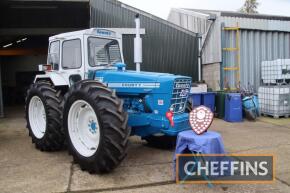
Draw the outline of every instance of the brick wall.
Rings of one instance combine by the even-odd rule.
[[[212,64],[204,64],[203,67],[203,80],[207,83],[208,87],[208,88],[212,88],[214,90],[220,90],[220,63],[214,63]]]

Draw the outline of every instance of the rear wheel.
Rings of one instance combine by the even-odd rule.
[[[177,136],[156,136],[152,135],[144,138],[147,142],[148,145],[152,147],[163,149],[170,149],[175,148],[176,144],[176,140]],[[193,108],[192,109],[192,104],[188,101],[186,105],[185,112],[186,113],[187,113],[191,112]]]
[[[64,108],[64,126],[67,138],[69,150],[74,159],[74,161],[80,165],[81,169],[89,171],[91,173],[104,173],[109,172],[119,165],[126,155],[128,140],[130,134],[130,130],[127,126],[127,115],[123,110],[123,104],[120,99],[118,99],[114,92],[99,82],[90,80],[86,80],[77,83],[72,87],[66,96]]]
[[[27,127],[33,143],[35,143],[36,148],[45,151],[51,151],[58,150],[62,148],[65,140],[64,133],[62,129],[62,112],[61,107],[62,97],[60,93],[48,82],[43,81],[32,84],[27,92],[26,103],[26,115]]]

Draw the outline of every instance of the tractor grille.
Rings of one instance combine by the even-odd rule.
[[[188,95],[190,91],[191,83],[191,79],[187,78],[181,78],[179,79],[175,79],[172,96],[170,110],[171,110],[175,113],[183,113],[186,106]]]

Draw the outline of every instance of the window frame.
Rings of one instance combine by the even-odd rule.
[[[73,38],[75,39],[70,39],[62,41],[62,49],[61,62],[61,66],[63,70],[69,70],[78,69],[82,68],[83,65],[82,56],[83,58],[82,53],[83,53],[82,50],[82,44],[81,40],[82,42],[81,38]],[[79,40],[80,46],[80,59],[81,63],[79,67],[75,68],[71,68],[65,67],[63,65],[64,56],[63,52],[64,48],[63,50],[64,46],[63,48],[65,42],[72,41],[74,40]]]
[[[105,38],[101,37],[93,36],[88,36],[87,39],[87,51],[88,49],[87,53],[88,61],[87,61],[90,67],[96,67],[107,66],[105,65],[91,65],[89,59],[89,47],[90,49],[89,40],[91,38],[103,39],[108,40],[113,40],[117,41],[119,48],[119,52],[121,61],[123,61],[122,53],[120,47],[120,42],[116,39]],[[110,59],[110,56],[107,58]],[[109,65],[108,63],[107,65]]]
[[[59,56],[59,61],[58,61],[60,64],[61,60],[61,52],[60,48],[61,44],[60,40],[54,40],[50,42],[49,41],[48,54],[49,56],[50,52],[51,44],[54,44],[52,43],[58,42],[59,44],[58,48],[59,50],[58,49],[59,53],[58,52]],[[47,64],[49,64],[48,61],[48,56],[47,59]],[[59,63],[58,65],[60,65]]]

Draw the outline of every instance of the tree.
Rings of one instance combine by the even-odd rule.
[[[258,13],[257,9],[259,5],[259,2],[256,0],[245,0],[245,2],[243,6],[244,7],[241,7],[239,11],[243,13],[253,14],[254,13]]]

